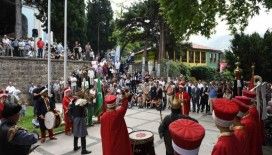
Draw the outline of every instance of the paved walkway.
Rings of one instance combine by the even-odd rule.
[[[135,107],[128,110],[125,117],[126,122],[128,127],[130,127],[134,130],[148,130],[153,132],[154,136],[154,143],[156,155],[165,155],[165,148],[163,140],[159,138],[158,129],[160,122],[160,118],[159,111],[152,109],[139,109]],[[73,136],[67,136],[63,134],[55,136],[59,139],[55,141],[47,141],[38,148],[30,155],[76,155],[80,154],[80,151],[75,152],[71,149],[73,149]],[[207,115],[194,113],[190,113],[190,116],[198,120],[200,124],[202,124],[206,130],[206,133],[200,149],[199,155],[210,155],[214,144],[216,142],[219,132],[215,126],[212,119],[211,115]],[[92,127],[88,128],[87,144],[87,149],[92,151],[92,155],[102,155],[102,146],[100,136],[100,124],[97,124]],[[272,147],[268,148],[264,148],[265,155],[270,155],[272,151]],[[169,110],[162,111],[163,117],[171,112]]]

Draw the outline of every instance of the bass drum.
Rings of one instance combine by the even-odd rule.
[[[44,122],[45,126],[47,129],[51,129],[59,127],[61,123],[61,117],[59,113],[60,112],[54,112],[50,111],[45,114],[45,118]]]
[[[152,132],[144,130],[138,130],[140,131],[135,131],[129,134],[129,137],[131,142],[132,150],[134,155],[155,155],[154,142],[154,136]]]

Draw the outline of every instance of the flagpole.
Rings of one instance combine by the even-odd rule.
[[[64,9],[65,7],[64,16],[64,87],[66,87],[67,83],[67,0],[65,0],[65,5]]]
[[[48,22],[48,55],[47,53],[48,61],[48,95],[51,95],[51,85],[50,87],[51,83],[51,0],[48,0],[48,20],[47,18]]]

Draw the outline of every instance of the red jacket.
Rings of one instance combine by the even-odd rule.
[[[262,147],[260,133],[259,122],[256,121],[256,115],[251,113],[249,109],[249,112],[247,115],[241,118],[241,124],[244,125],[247,132],[248,134],[249,132],[248,136],[249,154],[247,155],[262,155]],[[253,111],[255,111],[254,109]]]
[[[128,105],[128,100],[124,99],[121,106],[115,110],[111,111],[107,111],[103,113],[100,119],[101,121],[101,135],[102,143],[103,155],[132,155],[131,145],[128,134],[126,123],[124,119],[124,117],[126,113]]]
[[[177,94],[176,92],[176,97],[181,100],[183,99],[183,106],[181,106],[181,114],[184,115],[189,116],[190,106],[190,97],[189,93],[185,92],[182,93],[178,92]],[[184,95],[181,95],[182,94]]]
[[[224,135],[219,137],[217,142],[214,147],[212,151],[212,155],[241,155],[242,153],[241,146],[238,140],[234,134],[232,133],[228,134],[230,135]]]
[[[0,103],[0,120],[2,117],[2,112],[4,108],[4,104],[2,103]]]
[[[37,43],[37,47],[40,49],[42,49],[44,46],[44,42],[41,40],[40,39]]]

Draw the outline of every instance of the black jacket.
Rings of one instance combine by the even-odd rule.
[[[15,127],[15,123],[12,123],[4,119],[0,125],[0,154],[3,155],[25,155],[29,154],[29,152],[31,145],[37,142],[37,137],[33,136],[35,135],[27,132],[27,131],[17,127],[16,125]],[[13,137],[10,135],[8,135],[8,132],[11,128],[15,133],[14,137]],[[12,137],[10,141],[9,142],[8,137]]]
[[[198,121],[188,116],[180,115],[180,109],[174,110],[176,109],[172,109],[172,113],[166,116],[163,120],[159,127],[159,134],[160,138],[164,137],[164,140],[166,148],[166,153],[169,154],[174,154],[174,151],[172,147],[172,139],[169,133],[168,128],[170,124],[176,120],[181,119],[187,119],[194,120],[192,121],[198,122]]]

